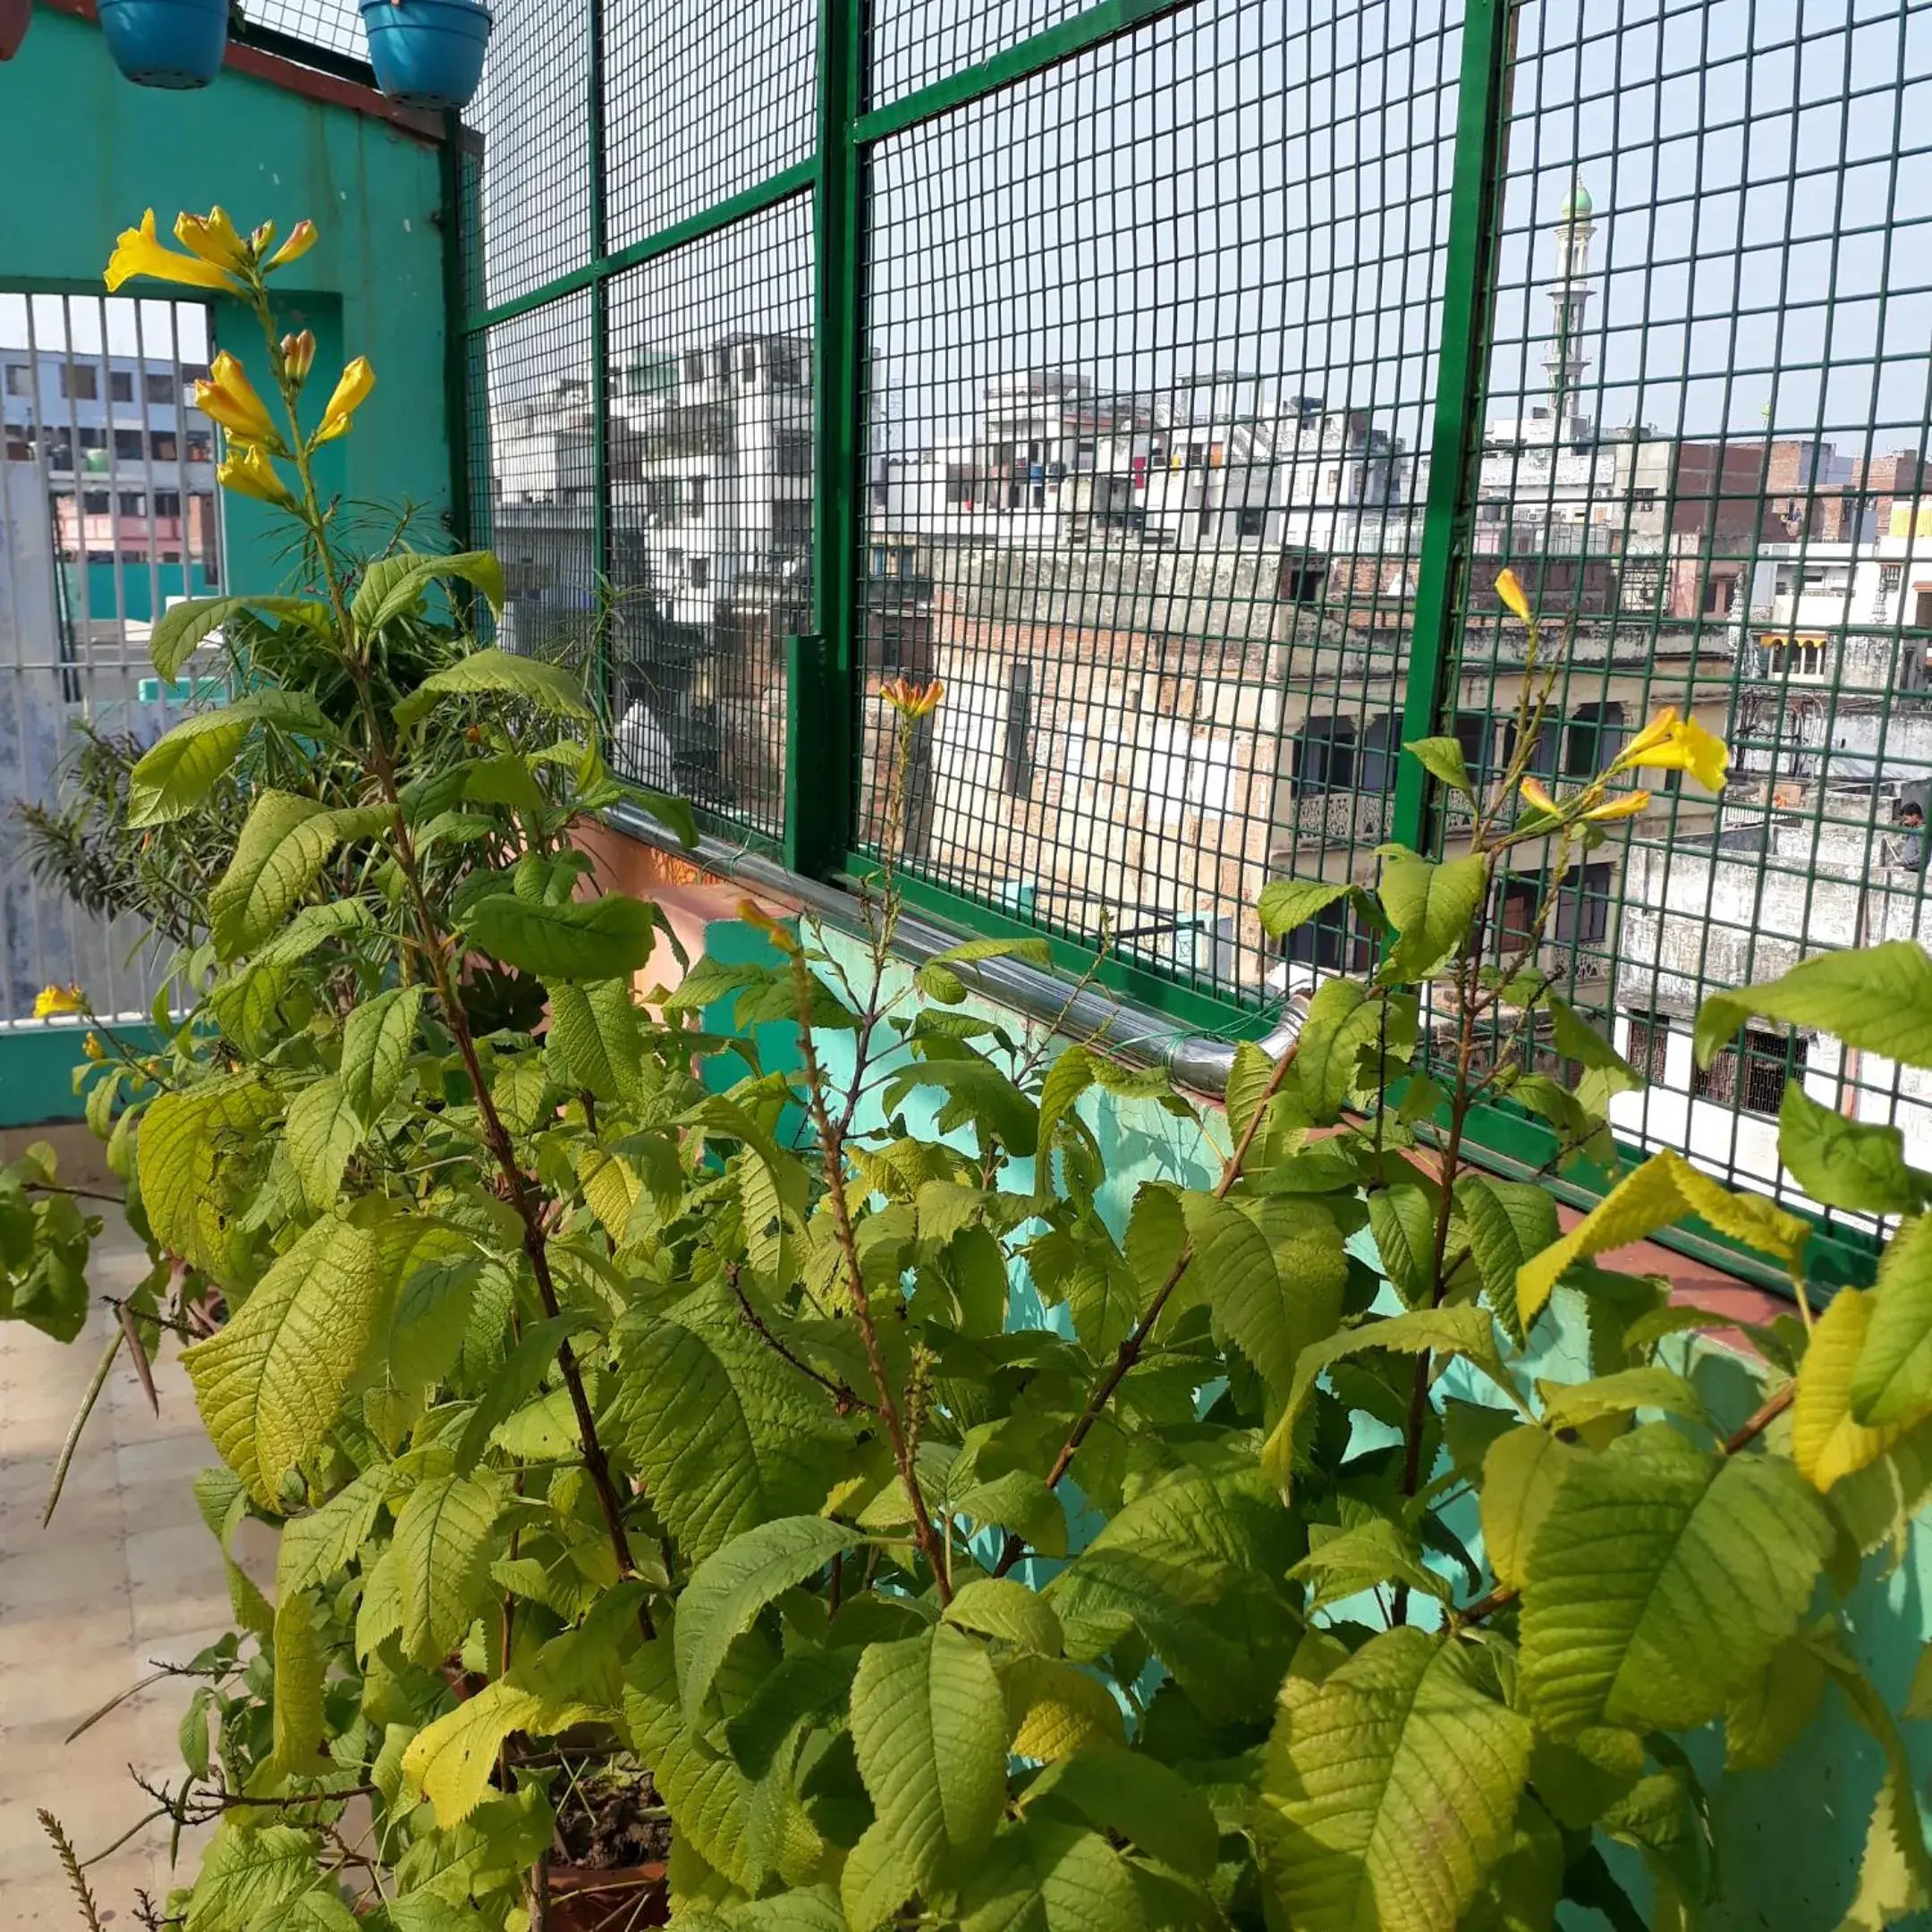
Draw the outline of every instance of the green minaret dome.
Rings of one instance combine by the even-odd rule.
[[[1593,203],[1591,196],[1579,175],[1573,182],[1572,188],[1562,205],[1558,219],[1563,223],[1589,220],[1593,213]]]

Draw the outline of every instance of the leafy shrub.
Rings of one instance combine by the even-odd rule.
[[[300,423],[301,351],[269,336],[288,427],[237,394],[223,420],[257,428],[230,479],[286,500],[311,559],[293,594],[182,606],[156,629],[163,674],[223,621],[242,699],[171,733],[132,772],[136,822],[189,838],[222,771],[258,739],[304,748],[301,782],[258,792],[179,971],[186,1011],[154,1062],[109,1067],[114,1160],[162,1267],[133,1326],[210,1329],[183,1357],[222,1465],[196,1487],[225,1551],[244,1516],[280,1526],[273,1602],[230,1560],[238,1633],[203,1656],[165,1811],[220,1825],[173,1912],[191,1932],[542,1923],[561,1818],[613,1801],[666,1826],[673,1922],[749,1932],[955,1924],[971,1932],[1292,1926],[1310,1932],[1547,1928],[1565,1899],[1640,1925],[1618,1875],[1645,1869],[1657,1925],[1688,1923],[1714,1889],[1709,1790],[1682,1740],[1719,1722],[1732,1767],[1776,1763],[1831,1691],[1873,1733],[1886,1766],[1849,1925],[1877,1926],[1928,1902],[1926,1850],[1898,1726],[1852,1657],[1840,1610],[1867,1555],[1902,1540],[1932,1475],[1932,1299],[1918,1175],[1895,1134],[1792,1100],[1784,1157],[1817,1199],[1902,1219],[1874,1288],[1809,1307],[1805,1222],[1659,1154],[1566,1233],[1546,1186],[1467,1169],[1461,1144],[1479,1103],[1541,1114],[1572,1157],[1606,1150],[1606,1106],[1638,1078],[1535,970],[1542,924],[1506,943],[1487,909],[1510,849],[1537,844],[1555,877],[1638,808],[1633,773],[1660,764],[1722,784],[1724,748],[1666,714],[1595,782],[1558,801],[1515,769],[1471,809],[1471,851],[1445,863],[1390,851],[1377,890],[1283,882],[1261,909],[1280,933],[1345,897],[1382,944],[1374,974],[1325,983],[1285,1055],[1241,1049],[1222,1119],[1085,1046],[1017,1038],[966,1000],[979,943],[909,974],[895,964],[890,867],[857,945],[746,912],[769,942],[763,963],[696,962],[674,994],[640,1004],[633,985],[669,928],[648,902],[593,892],[571,826],[612,796],[578,685],[561,669],[482,648],[427,601],[452,578],[498,598],[488,555],[338,557]],[[1597,1258],[1692,1212],[1790,1270],[1799,1312],[1752,1335],[1741,1406],[1699,1369],[1699,1332],[1735,1326]],[[1932,961],[1890,945],[1713,1002],[1698,1035],[1708,1055],[1752,1013],[1932,1065]],[[1116,1216],[1089,1100],[1095,1088],[1165,1105],[1219,1170],[1206,1185],[1146,1180]],[[1588,1335],[1588,1379],[1537,1379],[1559,1291]],[[232,273],[267,321],[262,245],[236,244]],[[1452,740],[1410,747],[1443,784],[1472,792]],[[791,1023],[798,1063],[762,1065],[751,1033]],[[902,741],[939,693],[893,689]],[[1546,678],[1515,740],[1533,748]]]

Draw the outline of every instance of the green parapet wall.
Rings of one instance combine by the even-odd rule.
[[[314,328],[318,345],[313,384],[318,410],[348,356],[368,354],[378,385],[351,435],[326,447],[318,463],[322,487],[359,506],[411,507],[423,516],[415,541],[428,548],[445,540],[452,450],[447,407],[441,156],[436,144],[381,115],[351,105],[359,91],[279,70],[313,93],[273,80],[275,63],[226,67],[208,90],[178,94],[132,86],[114,69],[95,22],[43,4],[0,87],[0,181],[7,182],[0,290],[95,297],[116,236],[151,207],[164,235],[178,212],[223,205],[242,228],[273,218],[284,231],[306,216],[322,231],[318,245],[277,281],[284,326]],[[0,1124],[18,1125],[79,1116],[71,1080],[84,1030],[23,1026],[0,1038]],[[179,567],[162,567],[162,591],[274,588],[286,571],[287,534],[262,504],[229,498],[221,584],[179,583]],[[259,386],[268,386],[264,348],[251,317],[223,301],[215,309],[215,343],[242,357]],[[130,619],[147,619],[150,575],[144,566],[124,572]],[[89,607],[115,608],[111,565],[89,566]],[[194,291],[135,282],[123,294],[192,297]]]

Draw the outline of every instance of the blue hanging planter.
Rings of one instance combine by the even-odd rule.
[[[198,89],[210,84],[221,68],[227,38],[230,0],[99,0],[99,22],[112,58],[123,74],[136,84],[170,89]]]
[[[473,97],[479,81],[493,17],[480,0],[360,0],[360,10],[378,86],[384,94],[403,105],[438,111],[461,109]]]

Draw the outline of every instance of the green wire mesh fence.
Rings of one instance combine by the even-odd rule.
[[[1706,991],[1775,973],[1810,951],[1919,933],[1932,757],[1932,14],[1905,0],[1335,0],[1289,9],[1272,0],[821,0],[662,9],[505,0],[465,157],[465,352],[474,532],[505,556],[510,640],[594,665],[621,775],[693,797],[714,829],[825,877],[865,870],[889,842],[917,900],[984,929],[1040,931],[1121,990],[1199,1026],[1240,1034],[1372,950],[1343,904],[1276,945],[1251,912],[1271,877],[1372,881],[1385,841],[1453,856],[1472,827],[1401,747],[1450,733],[1478,776],[1506,767],[1529,666],[1493,584],[1507,564],[1563,642],[1530,771],[1552,785],[1594,770],[1665,705],[1729,738],[1737,759],[1724,797],[1675,784],[1568,871],[1547,925],[1530,928],[1554,856],[1521,847],[1490,917],[1607,1030],[1649,1084],[1616,1100],[1618,1134],[1776,1192],[1775,1113],[1792,1083],[1842,1112],[1898,1121],[1932,1162],[1932,1101],[1911,1075],[1798,1033],[1746,1032],[1707,1070],[1691,1067],[1688,1021]],[[882,679],[946,682],[890,826]],[[1495,1109],[1477,1134],[1489,1157],[1544,1166],[1548,1136]]]

